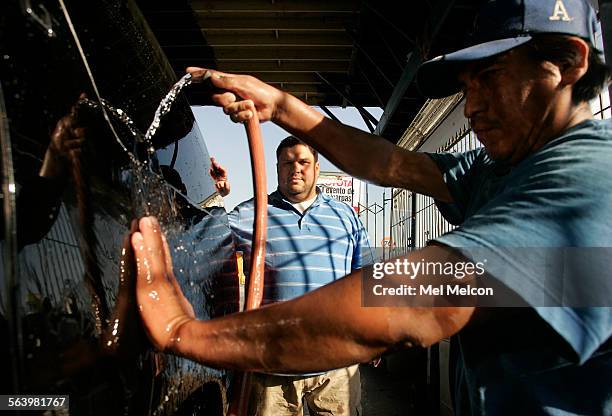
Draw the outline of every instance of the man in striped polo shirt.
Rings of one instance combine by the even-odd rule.
[[[372,255],[366,231],[352,208],[322,193],[316,186],[320,168],[317,151],[290,135],[280,143],[276,151],[278,189],[268,196],[268,219],[266,253],[266,268],[263,305],[292,299],[340,278],[372,261]],[[260,416],[294,415],[302,413],[302,400],[305,399],[311,415],[360,415],[360,377],[357,364],[350,367],[327,372],[294,376],[255,374],[253,379],[249,414]],[[254,207],[254,198],[238,205],[229,215],[229,221],[236,241],[237,249],[243,251],[248,261],[253,231]],[[213,161],[211,172],[222,194],[228,194],[229,188],[225,170]]]

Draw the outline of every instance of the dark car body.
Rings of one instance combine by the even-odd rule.
[[[210,163],[205,143],[185,98],[180,96],[153,139],[151,153],[120,117],[100,105],[100,97],[131,118],[137,131],[145,132],[159,103],[177,79],[135,3],[129,1],[109,0],[86,2],[73,0],[60,2],[11,0],[0,3],[1,139],[3,205],[1,245],[2,256],[0,312],[3,338],[1,394],[62,394],[70,397],[70,414],[223,414],[227,401],[228,373],[151,350],[140,325],[134,293],[133,267],[127,242],[132,220],[143,214],[158,215],[170,243],[176,277],[200,319],[231,309],[237,296],[231,287],[235,278],[232,239],[223,207],[206,207],[217,194],[208,173]],[[57,121],[72,112],[87,134],[79,156],[70,157],[65,178],[41,178],[40,168]]]

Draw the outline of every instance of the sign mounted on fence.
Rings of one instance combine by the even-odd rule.
[[[359,213],[359,202],[361,181],[345,174],[332,172],[321,172],[317,181],[317,185],[322,191],[324,193],[339,201],[344,202],[353,207],[355,212]]]

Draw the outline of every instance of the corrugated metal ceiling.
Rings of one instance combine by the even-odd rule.
[[[202,0],[165,2],[140,0],[138,4],[177,74],[182,74],[186,66],[196,65],[228,72],[251,74],[284,90],[313,105],[333,106],[380,107],[386,110],[376,132],[392,141],[396,142],[424,102],[412,80],[414,69],[421,60],[456,47],[470,28],[478,1],[433,0],[416,2],[331,0]],[[205,95],[196,88],[189,91],[192,104],[204,104]],[[364,118],[369,118],[374,129],[378,121],[363,112]]]

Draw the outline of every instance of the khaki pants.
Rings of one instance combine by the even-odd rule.
[[[361,414],[360,398],[361,394],[361,385],[358,364],[350,367],[331,371],[317,376],[307,377],[279,376],[253,373],[252,378],[249,411],[249,416],[291,416],[303,414],[303,400],[304,398],[311,416],[357,416]]]

